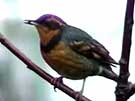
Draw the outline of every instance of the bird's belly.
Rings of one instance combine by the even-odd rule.
[[[84,60],[81,55],[79,55],[76,53],[71,49],[67,46],[66,47],[63,43],[59,43],[61,44],[57,45],[54,49],[47,53],[43,53],[42,51],[42,54],[47,63],[57,72],[64,77],[71,79],[82,79],[88,76],[89,76],[90,72],[89,72],[91,68],[90,69],[90,65],[87,63],[88,59],[86,62],[86,57]],[[92,65],[91,67],[93,67]]]

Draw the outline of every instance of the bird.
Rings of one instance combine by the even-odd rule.
[[[112,67],[116,67],[116,65],[119,65],[110,55],[108,50],[105,47],[86,32],[79,28],[78,28],[66,23],[63,19],[55,15],[51,14],[44,14],[37,19],[35,20],[26,20],[23,22],[30,25],[34,25],[36,27],[38,34],[39,32],[40,46],[41,54],[46,63],[62,77],[59,78],[65,78],[75,80],[79,80],[83,79],[83,84],[80,93],[82,94],[84,89],[85,79],[90,76],[100,76],[116,81],[118,80],[118,76],[114,71],[113,73]]]

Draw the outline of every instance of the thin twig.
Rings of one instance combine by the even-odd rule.
[[[56,79],[50,75],[43,70],[35,64],[27,57],[18,49],[6,38],[1,34],[0,35],[0,40],[1,44],[2,44],[6,47],[16,56],[25,64],[27,65],[27,68],[33,71],[37,74],[42,78],[47,81],[51,84],[58,88],[59,89],[67,94],[73,98],[78,101],[92,101],[90,100],[84,96],[82,96],[78,93],[75,92],[75,91],[64,84],[59,82],[52,82]]]
[[[125,19],[124,28],[123,37],[122,52],[120,62],[120,70],[119,81],[116,88],[116,101],[126,101],[127,99],[126,95],[130,92],[131,88],[130,87],[132,84],[128,82],[128,78],[130,74],[129,71],[129,66],[130,50],[131,44],[132,32],[133,20],[134,4],[134,0],[127,0],[127,5]]]

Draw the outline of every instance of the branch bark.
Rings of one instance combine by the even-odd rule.
[[[7,48],[16,56],[25,64],[27,65],[27,68],[31,70],[37,74],[42,78],[47,81],[55,87],[59,89],[73,98],[77,101],[92,101],[90,100],[84,96],[81,96],[79,93],[75,92],[75,91],[64,84],[57,81],[56,80],[57,79],[53,77],[47,73],[35,64],[27,57],[18,49],[7,39],[1,34],[0,35],[0,40],[1,44],[2,44]],[[57,82],[53,82],[55,81],[56,81]]]
[[[134,0],[127,0],[127,5],[125,18],[124,27],[123,37],[122,52],[120,62],[120,70],[119,81],[116,88],[116,101],[126,101],[128,99],[127,96],[128,95],[129,95],[128,93],[134,88],[133,84],[129,83],[128,80],[129,74],[130,76],[129,70],[129,66],[130,50],[131,44],[132,32],[133,20],[134,4]]]

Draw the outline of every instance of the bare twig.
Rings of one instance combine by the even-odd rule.
[[[134,4],[134,0],[127,0],[127,5],[125,19],[124,28],[123,39],[122,52],[120,62],[120,70],[119,81],[116,88],[116,101],[126,101],[127,99],[126,95],[131,91],[131,88],[130,87],[132,84],[128,82],[129,72],[129,64],[130,52],[131,42],[132,32],[133,20]]]
[[[90,100],[84,96],[82,96],[78,93],[77,93],[72,89],[65,85],[65,84],[57,82],[52,82],[56,79],[50,75],[43,70],[35,64],[27,57],[18,49],[1,34],[0,35],[0,42],[6,47],[16,56],[25,64],[27,65],[27,68],[31,69],[33,71],[37,74],[42,78],[50,83],[59,89],[67,94],[73,98],[78,101],[92,101]]]

